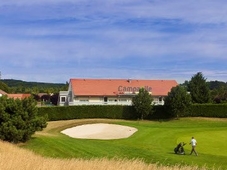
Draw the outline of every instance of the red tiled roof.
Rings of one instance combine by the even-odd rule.
[[[146,87],[151,87],[151,91],[153,96],[167,96],[168,92],[170,91],[172,87],[174,87],[178,85],[176,81],[174,80],[141,80],[129,79],[131,80],[125,79],[70,79],[70,81],[72,88],[73,93],[78,96],[114,96],[120,94],[119,89],[121,89],[124,87],[133,87],[131,88],[139,87],[137,88]]]
[[[17,99],[23,99],[27,97],[30,97],[32,95],[30,94],[8,94],[6,95],[10,98]]]
[[[4,91],[0,89],[0,94],[5,95],[6,95],[8,94]]]
[[[5,95],[6,95],[10,98],[17,99],[23,99],[27,97],[30,97],[32,95],[30,94],[8,94],[2,90],[0,88],[0,94]]]

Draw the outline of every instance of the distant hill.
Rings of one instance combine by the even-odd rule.
[[[60,83],[52,83],[36,82],[29,82],[20,80],[10,79],[1,79],[2,82],[5,83],[8,87],[13,88],[11,87],[16,87],[23,86],[25,88],[30,88],[35,87],[40,88],[38,87],[43,88],[61,88],[66,86],[66,84]]]
[[[67,81],[66,84],[60,83],[53,83],[35,82],[29,82],[20,80],[10,79],[1,79],[0,82],[0,89],[1,89],[8,93],[31,93],[35,94],[42,93],[49,93],[47,94],[53,93],[57,93],[60,91],[65,91],[68,89],[68,85]]]

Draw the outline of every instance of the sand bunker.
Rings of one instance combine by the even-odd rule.
[[[127,138],[133,134],[137,131],[137,129],[132,127],[119,125],[102,123],[98,123],[94,124],[88,124],[77,126],[72,128],[66,129],[60,132],[74,138],[96,139],[106,139],[104,140],[112,139],[116,139]]]

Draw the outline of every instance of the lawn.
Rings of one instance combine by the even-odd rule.
[[[62,121],[49,122],[47,128],[43,131],[35,134],[31,140],[24,145],[22,147],[32,150],[37,153],[47,157],[70,158],[81,158],[85,159],[98,158],[114,158],[141,159],[145,162],[150,163],[159,163],[165,165],[176,165],[174,164],[203,166],[205,165],[210,168],[214,167],[222,169],[227,169],[227,162],[226,164],[227,156],[227,119],[190,118],[181,118],[180,120],[162,121],[133,121],[101,119],[90,119]],[[104,123],[111,123],[130,126],[137,128],[139,130],[133,135],[127,139],[107,140],[75,139],[60,133],[61,130],[78,125],[90,123],[98,123],[96,122]],[[191,147],[188,143],[193,135],[198,142],[197,151],[200,156],[189,155]],[[173,151],[178,142],[186,142],[185,149],[186,155],[175,155]]]

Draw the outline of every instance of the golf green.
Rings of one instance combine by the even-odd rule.
[[[197,147],[196,149],[198,153],[200,153],[212,155],[219,155],[226,156],[227,154],[227,137],[226,139],[227,130],[205,130],[207,131],[193,133],[191,136],[195,136],[195,137],[197,141]],[[177,142],[183,141],[187,141],[184,143],[188,143],[183,147],[190,152],[189,150],[191,149],[190,140],[187,135],[187,137],[182,137],[178,138]]]
[[[104,119],[96,120],[98,119],[78,120],[49,122],[47,128],[42,132],[37,133],[33,138],[22,147],[24,147],[34,151],[44,156],[64,158],[80,158],[84,159],[99,158],[104,158],[135,159],[141,159],[148,163],[158,163],[166,165],[186,165],[203,167],[204,165],[211,168],[216,167],[220,169],[227,169],[227,162],[226,164],[227,156],[227,119],[188,118],[182,118],[178,120],[162,121],[137,121],[115,120]],[[83,124],[96,123],[101,122],[117,124],[129,126],[137,128],[137,132],[128,138],[124,139],[106,140],[82,139],[75,139],[60,133],[63,129]],[[189,145],[192,135],[196,138],[198,145],[196,149],[199,155],[200,156],[190,155],[191,146]],[[179,142],[183,142],[188,143],[184,146],[186,155],[180,155],[174,154],[174,149]]]

